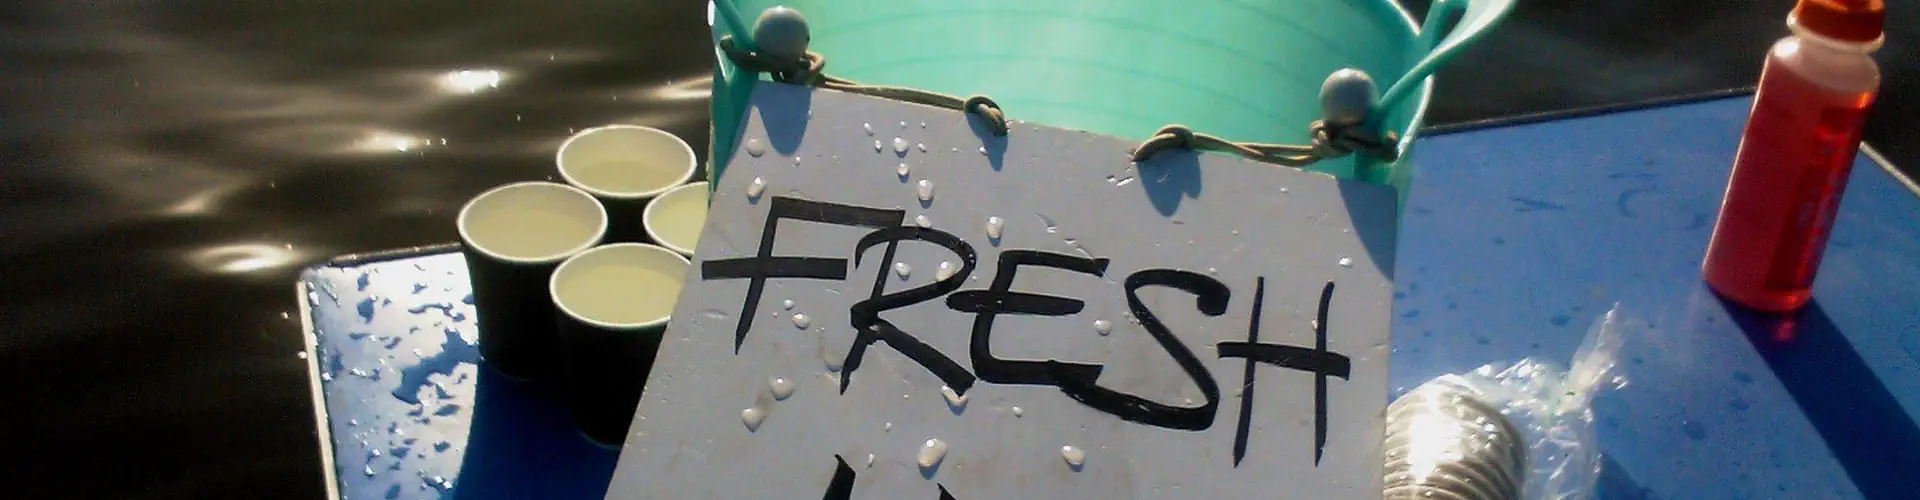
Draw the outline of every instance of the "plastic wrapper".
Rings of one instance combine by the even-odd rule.
[[[1591,402],[1596,391],[1625,386],[1625,379],[1612,375],[1623,327],[1618,306],[1595,323],[1566,369],[1550,360],[1528,358],[1507,366],[1486,365],[1467,373],[1440,376],[1404,394],[1388,408],[1386,445],[1386,500],[1576,500],[1593,498],[1602,462],[1594,437]]]

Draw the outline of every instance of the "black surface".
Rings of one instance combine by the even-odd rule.
[[[220,2],[204,0],[44,0],[0,4],[0,260],[0,354],[1,450],[18,457],[0,469],[1,498],[319,498],[322,488],[317,447],[291,283],[298,269],[339,254],[454,240],[452,214],[466,198],[501,182],[549,177],[553,149],[572,129],[618,121],[658,126],[685,137],[704,153],[706,137],[705,83],[709,54],[702,1],[298,0]],[[1715,0],[1523,0],[1516,17],[1442,73],[1432,121],[1439,124],[1751,85],[1766,47],[1781,34],[1789,1]],[[1890,46],[1879,55],[1889,76],[1868,139],[1908,169],[1920,163],[1919,12],[1912,1],[1892,0]],[[436,79],[454,70],[503,70],[501,85],[472,93],[441,88]],[[396,134],[433,142],[397,151]]]

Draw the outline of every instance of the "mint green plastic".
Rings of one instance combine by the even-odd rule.
[[[962,96],[981,93],[992,97],[1011,119],[1142,140],[1164,125],[1177,123],[1237,141],[1307,144],[1309,123],[1320,118],[1319,90],[1327,75],[1341,68],[1358,67],[1382,82],[1397,80],[1431,52],[1438,36],[1432,28],[1425,37],[1409,14],[1391,0],[1216,0],[1201,2],[1150,0],[714,0],[713,39],[730,34],[751,48],[751,22],[766,8],[782,4],[804,13],[812,34],[810,49],[826,56],[828,74],[864,83],[913,87]],[[1395,187],[1404,199],[1411,175],[1406,157],[1432,85],[1423,73],[1400,93],[1414,97],[1386,104],[1379,122],[1401,135],[1402,160],[1390,163],[1355,156],[1316,163],[1309,169]],[[732,151],[757,74],[741,71],[716,50],[710,178],[718,179]],[[1471,40],[1448,37],[1455,46]]]

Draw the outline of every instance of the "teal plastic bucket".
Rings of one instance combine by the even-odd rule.
[[[825,56],[827,74],[864,83],[913,87],[961,96],[981,94],[991,96],[1011,119],[1143,140],[1164,125],[1176,123],[1236,141],[1307,144],[1309,123],[1321,118],[1319,91],[1328,74],[1349,66],[1369,72],[1384,90],[1431,50],[1434,37],[1420,38],[1418,24],[1393,0],[1218,0],[1200,3],[1151,0],[733,0],[714,3],[713,36],[751,37],[751,23],[766,8],[781,4],[804,13],[812,32],[810,49]],[[1381,124],[1400,135],[1401,160],[1385,163],[1358,155],[1315,163],[1308,169],[1395,187],[1404,199],[1409,178],[1408,149],[1431,91],[1428,78],[1407,98],[1388,105]],[[757,73],[739,70],[716,49],[717,64],[713,92],[712,165],[724,165],[731,153]],[[710,178],[721,175],[710,166]]]

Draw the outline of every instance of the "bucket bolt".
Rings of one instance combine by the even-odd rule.
[[[1353,68],[1346,68],[1334,72],[1326,79],[1320,91],[1320,101],[1325,122],[1329,125],[1339,127],[1350,127],[1364,124],[1379,104],[1379,91],[1373,79],[1364,71]]]
[[[810,31],[805,18],[799,11],[783,6],[774,6],[763,11],[756,20],[753,30],[753,40],[759,51],[769,56],[786,60],[800,60],[805,58],[810,40]]]

